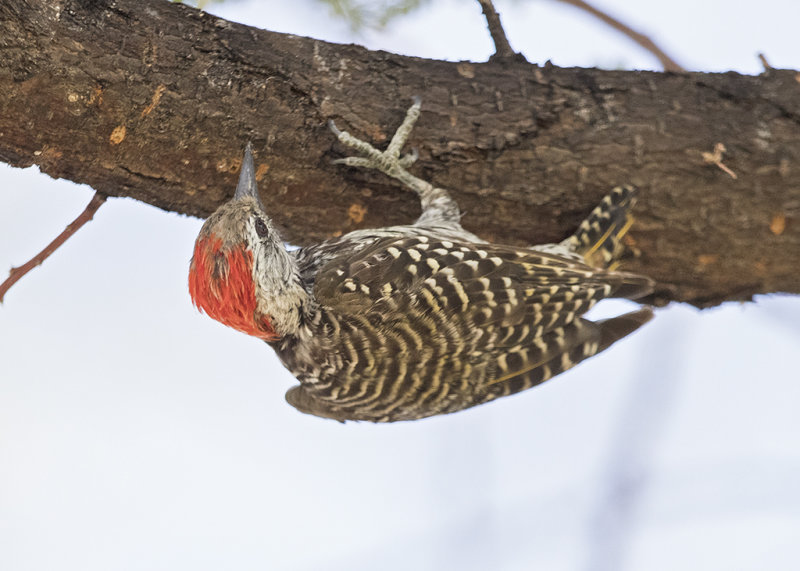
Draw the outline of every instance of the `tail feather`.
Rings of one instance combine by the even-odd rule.
[[[612,318],[598,321],[594,323],[600,327],[600,342],[597,353],[601,352],[617,341],[628,335],[652,319],[654,315],[652,309],[648,307],[644,307],[638,310]]]
[[[614,188],[587,217],[579,226],[575,233],[561,243],[583,257],[589,265],[602,268],[608,268],[618,259],[624,249],[621,240],[628,230],[633,222],[630,211],[636,202],[637,189],[631,185],[622,185]]]
[[[613,272],[615,277],[621,278],[619,284],[614,287],[613,294],[609,297],[622,298],[636,300],[652,293],[655,286],[655,281],[648,277],[624,272]]]

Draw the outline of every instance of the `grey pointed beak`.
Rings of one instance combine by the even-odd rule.
[[[253,197],[259,205],[263,208],[258,191],[256,182],[254,162],[252,152],[252,146],[249,141],[246,146],[244,156],[242,162],[238,184],[234,196],[234,200],[240,200],[246,197]]]

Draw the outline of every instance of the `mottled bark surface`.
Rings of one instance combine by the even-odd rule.
[[[330,164],[345,152],[325,126],[329,118],[356,135],[381,144],[400,122],[413,94],[423,96],[423,113],[410,141],[421,153],[413,172],[453,191],[465,214],[463,226],[490,240],[525,244],[563,239],[613,184],[631,182],[643,189],[629,243],[640,253],[624,267],[652,276],[663,286],[655,301],[681,300],[704,306],[766,292],[800,292],[800,76],[794,71],[774,70],[756,77],[735,74],[678,74],[541,67],[522,62],[455,63],[413,58],[250,28],[161,0],[4,0],[0,5],[0,160],[19,167],[37,164],[49,175],[85,183],[110,196],[129,196],[171,211],[205,217],[232,194],[242,149],[247,140],[254,142],[263,201],[289,241],[301,244],[362,227],[408,222],[420,212],[415,197],[381,175]],[[738,176],[734,178],[702,157],[719,142],[728,148],[721,161]]]

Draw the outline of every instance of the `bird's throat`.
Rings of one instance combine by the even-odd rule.
[[[189,291],[195,306],[217,321],[245,333],[271,342],[278,338],[268,316],[260,316],[257,311],[257,304],[253,274],[253,254],[242,245],[227,249],[223,249],[221,240],[213,235],[198,238],[191,264],[189,278]]]

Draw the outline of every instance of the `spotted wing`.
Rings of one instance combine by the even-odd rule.
[[[290,394],[289,401],[302,410],[339,419],[394,420],[410,419],[463,409],[537,384],[607,347],[649,319],[649,309],[595,324],[579,317],[597,301],[606,297],[636,297],[650,291],[651,280],[636,275],[599,270],[575,261],[532,250],[490,244],[458,243],[419,236],[407,238],[386,238],[343,261],[321,268],[313,292],[337,336],[343,364],[334,381],[316,387],[302,386]]]

